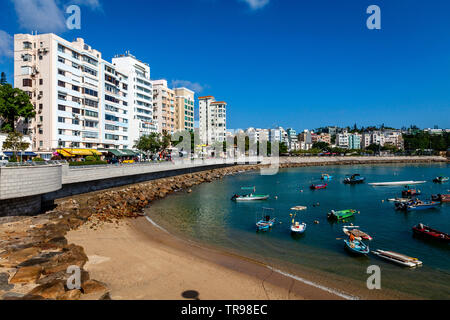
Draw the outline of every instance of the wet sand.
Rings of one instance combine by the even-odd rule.
[[[89,258],[86,268],[92,278],[104,282],[109,286],[112,299],[123,300],[174,300],[183,299],[183,293],[192,290],[198,292],[200,300],[301,300],[342,299],[346,298],[273,271],[265,265],[255,261],[198,245],[175,237],[156,227],[143,218],[125,220],[118,224],[104,224],[97,230],[90,229],[89,225],[83,225],[80,229],[70,232],[67,236],[69,242],[83,246]]]

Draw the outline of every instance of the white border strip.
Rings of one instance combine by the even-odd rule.
[[[272,271],[291,278],[306,284],[323,290],[343,298],[347,300],[361,300],[357,297],[342,293],[338,291],[318,284],[302,278],[282,271],[274,268],[270,266],[267,266],[268,268],[272,270]]]

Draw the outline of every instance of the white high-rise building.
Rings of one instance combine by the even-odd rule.
[[[124,55],[119,55],[112,59],[112,64],[116,67],[118,71],[128,76],[128,90],[130,115],[129,116],[130,122],[129,141],[131,147],[142,136],[158,132],[158,127],[153,118],[153,86],[150,77],[150,69],[149,65],[139,60],[131,54],[128,53]]]
[[[16,34],[14,38],[14,86],[28,93],[36,111],[35,119],[30,119],[29,123],[23,124],[23,131],[32,135],[32,146],[35,151],[49,151],[59,148],[95,148],[102,147],[101,129],[99,109],[103,99],[101,95],[102,81],[100,70],[102,61],[102,56],[100,52],[92,48],[79,38],[72,42],[67,41],[53,34],[30,35],[26,34]]]
[[[36,110],[36,117],[26,122],[18,123],[18,127],[23,133],[32,135],[32,148],[36,151],[51,151],[58,148],[115,149],[131,149],[138,138],[143,135],[158,131],[153,118],[153,92],[150,80],[150,67],[129,54],[117,57],[110,63],[102,59],[102,54],[85,43],[80,37],[71,43],[53,34],[32,35],[26,34],[16,34],[14,41],[15,48],[14,59],[14,86],[28,93]]]
[[[207,145],[211,145],[217,142],[224,142],[226,139],[226,119],[227,103],[223,101],[215,101],[215,98],[212,96],[207,96],[203,97],[199,97],[199,127],[200,139],[202,143]]]
[[[100,71],[101,83],[100,90],[102,99],[99,110],[100,118],[100,125],[99,129],[102,143],[104,148],[109,149],[127,149],[133,147],[132,141],[129,140],[130,126],[129,128],[130,115],[128,89],[128,76],[116,70],[115,66],[105,61],[102,61]]]

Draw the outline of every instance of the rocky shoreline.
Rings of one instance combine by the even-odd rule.
[[[88,259],[82,247],[67,242],[66,233],[85,225],[94,230],[105,223],[117,223],[122,219],[140,217],[152,201],[162,199],[175,192],[184,191],[190,193],[193,186],[221,179],[225,176],[256,170],[267,165],[240,165],[156,180],[78,196],[58,201],[56,208],[41,215],[33,217],[12,217],[0,219],[0,298],[6,300],[34,300],[43,299],[72,300],[85,299],[89,300],[110,299],[108,285],[90,278],[89,273],[83,269]],[[351,159],[340,161],[303,162],[288,158],[280,161],[280,168],[287,168],[311,166],[346,165],[399,163],[423,163],[446,162],[445,158],[424,160],[408,159],[367,159],[363,160]],[[69,266],[78,266],[81,270],[81,289],[68,290],[66,283],[71,274],[66,273]]]

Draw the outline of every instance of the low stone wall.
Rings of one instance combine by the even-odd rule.
[[[280,167],[312,166],[343,165],[379,164],[400,163],[448,163],[448,158],[437,156],[408,156],[394,157],[396,156],[388,157],[379,157],[375,156],[371,157],[348,156],[346,157],[280,157]]]
[[[5,200],[0,200],[0,217],[9,216],[30,216],[35,214],[41,212],[42,206],[41,195],[22,198],[9,199]]]

